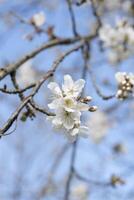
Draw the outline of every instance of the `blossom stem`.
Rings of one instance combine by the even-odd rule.
[[[70,190],[71,182],[74,172],[74,168],[75,170],[74,166],[76,157],[76,153],[77,147],[78,139],[71,145],[73,145],[72,148],[71,161],[70,166],[69,173],[66,185],[65,191],[65,195],[64,200],[69,200]]]

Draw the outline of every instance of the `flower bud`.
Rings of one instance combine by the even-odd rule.
[[[90,107],[89,108],[90,113],[91,112],[95,112],[98,108],[97,106],[92,106]]]

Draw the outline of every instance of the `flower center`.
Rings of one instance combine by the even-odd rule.
[[[66,100],[65,98],[64,104],[65,102],[65,106],[70,107],[72,107],[74,104],[73,100],[68,98]]]

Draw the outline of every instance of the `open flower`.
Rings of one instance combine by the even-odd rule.
[[[133,55],[134,51],[134,29],[132,25],[125,19],[123,19],[118,21],[117,22],[114,28],[113,26],[112,26],[108,24],[103,25],[99,31],[99,35],[100,39],[103,43],[104,47],[107,48],[109,57],[109,59],[112,63],[116,63],[128,58]]]
[[[49,108],[54,110],[55,112],[55,116],[51,116],[47,118],[51,121],[51,122],[53,126],[56,130],[62,130],[63,133],[69,138],[73,141],[77,138],[78,135],[84,137],[88,135],[89,131],[87,127],[82,125],[81,123],[81,119],[82,111],[90,111],[90,108],[87,101],[91,101],[91,96],[89,99],[89,96],[84,98],[81,98],[80,96],[85,83],[86,82],[82,79],[76,80],[78,81],[73,81],[73,80],[70,75],[65,75],[64,78],[64,82],[62,85],[62,90],[60,87],[57,83],[53,82],[49,83],[48,87],[51,91],[53,98],[52,102],[48,104]]]

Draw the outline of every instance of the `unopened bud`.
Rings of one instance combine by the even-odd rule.
[[[92,99],[92,97],[90,96],[86,96],[88,97],[85,97],[87,101],[91,101]]]
[[[98,108],[97,106],[92,106],[90,107],[89,108],[90,113],[91,112],[95,112]]]
[[[122,185],[125,184],[125,181],[121,178],[118,176],[112,175],[111,178],[111,184],[112,186],[116,186],[118,184]]]
[[[88,97],[85,97],[79,100],[83,103],[86,103],[92,100],[92,97],[90,96],[86,96]]]

